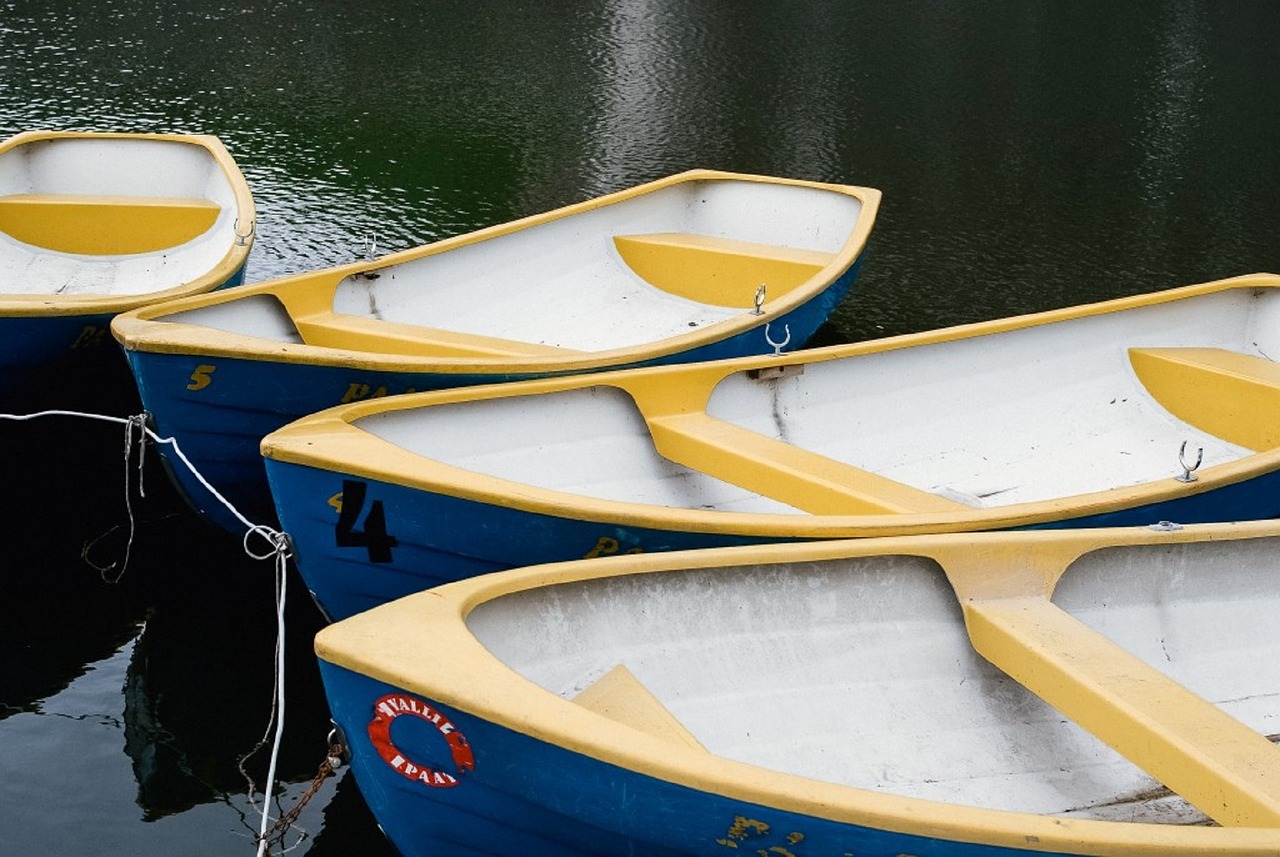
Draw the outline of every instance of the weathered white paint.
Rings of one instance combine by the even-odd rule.
[[[1241,458],[1250,452],[1199,430],[1172,416],[1149,395],[1131,369],[1128,348],[1190,345],[1216,347],[1259,356],[1257,313],[1272,313],[1280,294],[1235,290],[1118,313],[1103,314],[981,337],[806,366],[805,375],[762,384],[737,374],[725,380],[712,396],[709,414],[908,484],[978,506],[1005,506],[1133,485],[1182,473],[1177,452],[1185,440],[1193,462],[1196,448],[1204,448],[1203,468]],[[1274,341],[1279,328],[1267,332]]]
[[[712,416],[912,486],[978,507],[996,507],[1133,485],[1181,474],[1177,451],[1185,440],[1192,461],[1198,448],[1204,448],[1203,468],[1239,459],[1250,452],[1181,422],[1153,400],[1133,373],[1127,352],[1130,347],[1193,346],[1219,347],[1257,356],[1280,353],[1279,294],[1270,289],[1225,291],[1116,313],[1094,315],[1006,332],[806,364],[802,373],[774,380],[751,379],[745,372],[729,375],[714,390],[707,409]],[[357,426],[418,454],[476,472],[571,494],[685,508],[777,512],[751,494],[659,457],[635,403],[621,389],[599,387],[407,409],[361,418]]]
[[[975,654],[967,639],[958,603],[941,570],[931,560],[893,555],[773,566],[736,567],[591,580],[512,594],[482,603],[467,619],[468,627],[488,650],[518,673],[568,699],[618,664],[624,664],[707,750],[729,758],[834,783],[978,807],[1123,820],[1184,821],[1198,817],[1176,798],[1133,799],[1159,784]],[[1274,619],[1280,606],[1280,568],[1273,559],[1278,546],[1273,538],[1251,544],[1211,542],[1112,550],[1086,556],[1068,571],[1054,599],[1057,604],[1262,733],[1274,733],[1280,713],[1280,637]]]
[[[166,321],[178,323],[195,323],[212,329],[296,344],[301,343],[302,339],[284,306],[272,295],[260,294],[247,296],[241,299],[217,303],[196,309],[176,312],[166,316]]]
[[[836,253],[846,243],[861,211],[861,203],[853,197],[809,187],[780,184],[716,180],[681,183],[630,199],[386,268],[378,279],[348,277],[339,285],[334,298],[334,312],[587,351],[597,351],[638,345],[682,334],[739,315],[741,310],[688,300],[649,285],[628,268],[614,248],[611,236],[660,232],[681,232]],[[759,282],[742,282],[743,304],[749,306]]]
[[[633,401],[620,389],[601,386],[540,396],[510,397],[432,408],[429,431],[424,431],[417,412],[385,412],[358,421],[361,428],[400,446],[478,472],[522,483],[560,489],[570,484],[575,492],[596,497],[680,508],[712,508],[721,510],[802,514],[799,510],[666,460],[654,450],[642,416]]]
[[[39,142],[8,150],[0,160],[0,194],[87,194],[203,198],[218,204],[221,209],[213,226],[195,239],[164,252],[111,256],[62,253],[22,243],[0,231],[0,289],[9,294],[102,295],[146,294],[173,288],[207,274],[223,260],[235,228],[236,208],[235,189],[210,152],[198,145],[181,145],[154,139],[76,138]]]
[[[824,292],[840,293],[851,284],[881,197],[875,189],[695,170],[618,192],[359,263],[304,274],[126,315],[113,322],[113,333],[129,350],[234,354],[247,360],[336,365],[470,378],[584,372],[690,354],[743,354],[767,349],[761,330],[771,320],[785,318],[808,329],[829,307],[830,297],[814,302]],[[766,284],[761,313],[752,312],[760,285]]]

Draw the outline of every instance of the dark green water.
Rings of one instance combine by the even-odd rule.
[[[1280,267],[1280,61],[1280,8],[1268,2],[836,2],[425,2],[294,0],[232,3],[0,0],[0,136],[31,128],[205,132],[223,138],[253,186],[261,222],[247,278],[257,280],[354,259],[373,234],[381,251],[409,247],[697,166],[871,185],[886,193],[862,280],[821,336],[824,341],[852,340],[1033,311]],[[260,740],[270,714],[274,627],[272,570],[187,514],[150,458],[144,498],[132,496],[137,527],[122,581],[110,584],[81,554],[99,565],[123,561],[128,544],[122,431],[99,424],[64,422],[0,426],[4,597],[0,599],[0,853],[127,855],[252,855],[258,820],[236,761]],[[286,729],[281,764],[285,808],[304,792],[323,756],[328,717],[308,647],[318,621],[294,577],[289,609]],[[388,853],[352,781],[329,779],[300,818],[310,837],[294,854]],[[130,390],[101,391],[127,413]],[[261,784],[265,752],[246,765]]]

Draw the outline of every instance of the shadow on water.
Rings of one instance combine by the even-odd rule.
[[[179,586],[153,580],[142,630],[135,641],[126,672],[124,691],[124,752],[130,757],[138,786],[138,802],[148,820],[247,789],[246,772],[257,784],[265,780],[270,747],[264,740],[264,729],[273,712],[274,589],[269,563],[246,564],[236,550],[211,550],[196,563],[169,550],[154,568],[164,573],[195,577]],[[290,598],[286,608],[286,653],[292,653],[286,668],[286,719],[277,776],[284,782],[307,782],[323,759],[328,724],[322,692],[310,653],[310,642],[320,619],[306,598]],[[152,560],[143,549],[140,561]]]
[[[5,596],[0,602],[0,722],[20,715],[83,717],[58,711],[52,699],[107,663],[126,656],[120,692],[122,710],[93,715],[113,730],[99,739],[128,757],[142,822],[154,822],[206,804],[241,804],[251,779],[260,790],[268,772],[275,681],[276,587],[273,562],[248,558],[239,539],[220,532],[190,512],[165,475],[157,452],[149,448],[140,463],[136,448],[126,463],[124,425],[63,415],[17,422],[0,419],[0,442],[5,450],[0,508],[5,538]],[[277,771],[279,812],[289,808],[310,784],[325,757],[330,720],[311,646],[322,620],[296,573],[290,568],[285,609],[285,717]],[[316,838],[311,848],[339,839],[331,854],[342,853],[342,837],[355,835],[363,848],[382,841],[355,787],[344,773],[312,811],[342,815],[344,832]],[[128,414],[130,403],[101,387],[97,413]],[[241,837],[256,833],[258,819],[241,810]],[[48,403],[29,400],[6,412],[27,414]],[[51,757],[52,767],[72,761]]]
[[[12,414],[27,414],[46,409],[69,410],[120,417],[126,417],[141,412],[141,402],[127,362],[121,349],[110,340],[101,347],[77,355],[43,370],[29,371],[20,378],[5,378],[0,389],[0,411]],[[40,434],[57,433],[48,422],[40,426]],[[6,462],[6,468],[13,462]]]
[[[363,857],[396,857],[400,853],[385,840],[376,826],[352,776],[346,773],[336,787],[333,796],[323,810],[324,824],[307,853],[309,857],[349,857],[355,853]]]
[[[102,423],[93,425],[51,416],[28,422],[0,422],[0,443],[5,451],[0,504],[6,558],[4,580],[7,597],[0,600],[0,649],[5,667],[0,674],[0,699],[6,704],[0,715],[21,710],[54,693],[83,673],[87,664],[107,656],[135,637],[143,612],[129,586],[110,585],[81,557],[93,538],[113,530],[123,519],[123,431]],[[28,398],[9,410],[22,414],[32,413],[41,404]],[[105,462],[120,462],[117,468],[104,467]]]

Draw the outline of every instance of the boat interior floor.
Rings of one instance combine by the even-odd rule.
[[[212,269],[227,251],[226,242],[217,242],[215,225],[228,222],[231,215],[209,200],[201,198],[165,198],[61,194],[16,194],[0,197],[0,282],[2,291],[9,294],[92,295],[123,295],[148,293],[176,287]],[[220,233],[229,236],[231,227],[225,224]]]
[[[641,345],[683,334],[741,315],[745,310],[694,300],[650,285],[615,258],[603,256],[567,270],[546,270],[539,274],[496,271],[486,276],[483,284],[470,280],[432,282],[429,288],[390,291],[391,273],[374,280],[349,278],[340,285],[334,297],[333,309],[336,320],[361,316],[409,325],[427,321],[456,333],[495,338],[585,352],[594,352]],[[750,295],[759,284],[743,283],[744,303],[750,307]],[[484,288],[487,298],[477,302],[477,289]]]
[[[1080,557],[1026,557],[1021,574],[1016,556],[972,552],[966,557],[881,556],[643,574],[569,583],[506,595],[478,606],[466,619],[471,632],[505,664],[546,689],[665,741],[766,768],[875,791],[992,809],[1128,820],[1280,826],[1280,785],[1272,775],[1280,764],[1280,641],[1273,618],[1280,605],[1274,538],[1243,543],[1196,542],[1095,550]],[[1014,562],[995,578],[983,557]]]

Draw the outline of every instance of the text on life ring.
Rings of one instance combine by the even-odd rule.
[[[374,705],[374,718],[368,723],[368,735],[379,756],[397,772],[409,779],[431,787],[448,788],[459,784],[458,776],[475,768],[475,758],[465,737],[448,718],[425,701],[403,694],[389,694],[379,699]],[[447,742],[455,770],[448,772],[417,763],[408,758],[390,739],[391,723],[400,716],[410,716],[431,724]]]

